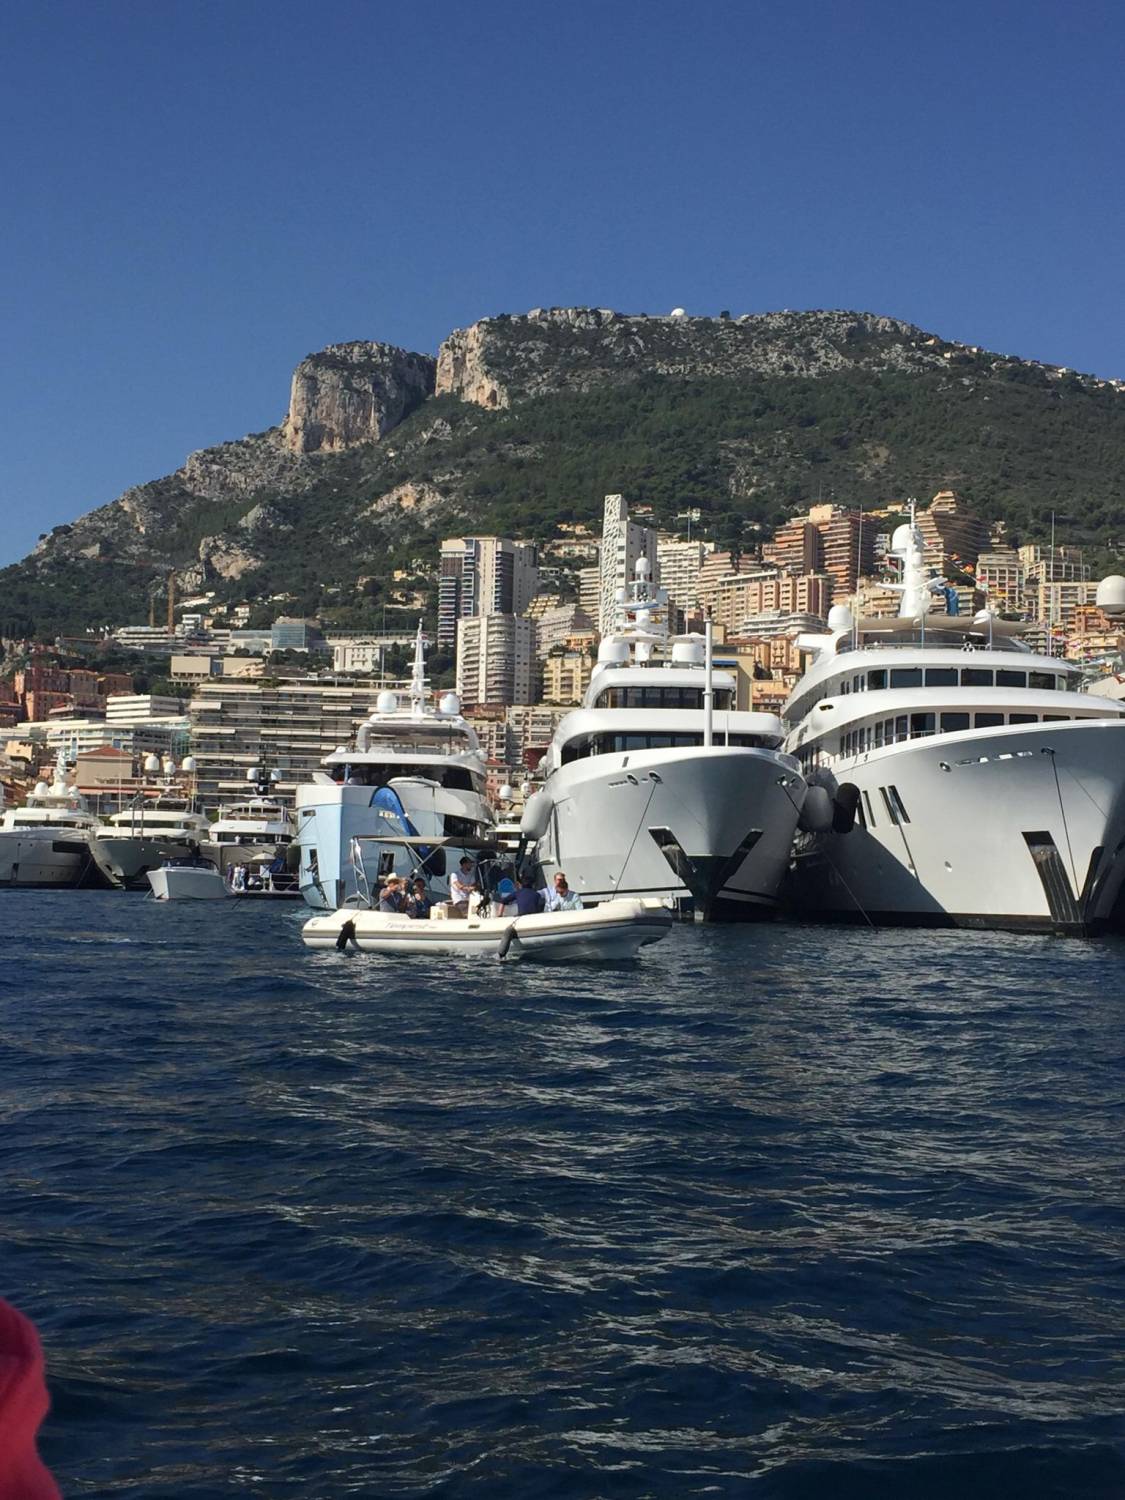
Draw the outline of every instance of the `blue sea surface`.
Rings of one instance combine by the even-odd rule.
[[[304,907],[247,903],[168,905],[115,893],[0,892],[0,1291],[35,1319],[45,1342],[53,1404],[41,1446],[67,1497],[618,1497],[1117,1497],[1125,1494],[1125,946],[1035,937],[806,927],[678,928],[635,963],[618,967],[412,960],[306,952],[298,938]]]

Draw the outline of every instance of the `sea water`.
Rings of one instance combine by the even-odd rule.
[[[1125,950],[1121,943],[961,933],[681,925],[634,963],[615,967],[386,958],[306,952],[298,936],[305,909],[287,903],[159,904],[122,893],[0,892],[0,1291],[37,1321],[46,1347],[53,1405],[41,1446],[67,1497],[679,1497],[712,1496],[1107,1497],[1125,1494],[1125,1188]]]

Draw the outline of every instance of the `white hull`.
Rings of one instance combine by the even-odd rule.
[[[118,880],[128,887],[145,889],[148,872],[158,869],[168,858],[188,856],[192,851],[186,840],[162,839],[151,836],[119,834],[98,835],[96,840],[103,859]]]
[[[361,950],[387,954],[581,961],[602,961],[634,957],[639,949],[668,935],[673,914],[662,902],[620,899],[583,911],[520,916],[414,921],[407,917],[373,911],[345,909],[309,919],[302,930],[303,941],[312,948],[337,949],[353,944]]]
[[[798,836],[790,894],[797,913],[887,923],[918,923],[1085,933],[1113,923],[1125,873],[1125,722],[1089,719],[933,736],[888,746],[819,774],[830,790],[850,782],[860,789],[868,824],[846,833]],[[896,795],[909,820],[891,818]]]
[[[546,789],[554,803],[549,828],[536,851],[549,883],[554,870],[563,870],[571,887],[586,900],[604,900],[616,895],[692,898],[698,915],[754,916],[774,909],[788,865],[793,836],[806,788],[795,760],[774,750],[718,747],[602,754],[569,762],[551,774]]]
[[[147,878],[156,900],[180,900],[184,899],[203,900],[224,900],[228,893],[222,877],[215,868],[172,867],[149,871]]]
[[[311,908],[332,911],[362,896],[351,861],[353,837],[392,836],[408,833],[399,816],[371,803],[376,787],[312,783],[298,787],[296,802],[300,855],[299,880],[301,895]],[[491,823],[491,813],[483,799],[472,792],[450,792],[422,779],[395,783],[392,789],[401,800],[403,817],[417,835],[444,838],[449,804],[456,806],[464,817],[482,826]],[[406,878],[412,874],[417,857],[402,848],[363,846],[363,856],[368,890],[375,890],[378,877],[391,871]],[[431,894],[440,900],[448,894],[448,878],[426,873]],[[456,869],[457,850],[446,850],[447,870]]]
[[[82,883],[92,872],[93,863],[88,835],[80,830],[53,830],[48,828],[0,832],[0,886],[27,887],[74,887]]]

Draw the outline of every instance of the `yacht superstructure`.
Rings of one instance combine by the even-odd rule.
[[[927,575],[922,538],[912,519],[895,532],[890,554],[902,563],[900,615],[856,620],[845,606],[831,611],[828,635],[800,638],[816,659],[786,703],[787,746],[799,759],[810,782],[810,797],[795,848],[791,894],[799,911],[856,920],[1088,932],[1112,921],[1125,870],[1125,706],[1080,691],[1080,668],[1032,650],[1018,637],[1024,628],[984,612],[973,619],[930,611],[943,583]]]
[[[354,745],[329,754],[311,782],[297,788],[296,811],[300,890],[309,906],[332,911],[357,896],[357,876],[351,860],[353,838],[382,834],[477,840],[490,836],[494,817],[486,796],[486,767],[475,732],[461,715],[457,694],[444,694],[437,709],[429,706],[424,663],[425,644],[420,623],[415,642],[414,672],[406,704],[391,691],[380,692],[373,714],[358,727]],[[415,863],[400,851],[361,842],[365,880],[372,890],[379,878],[392,871],[407,876]],[[444,849],[423,865],[435,896],[447,892],[446,853]]]
[[[23,806],[8,808],[0,817],[0,886],[75,887],[87,881],[111,883],[100,868],[91,844],[99,823],[69,777],[64,752],[58,752],[52,783],[38,782]]]
[[[661,896],[691,903],[697,918],[762,916],[775,908],[806,786],[797,761],[782,751],[783,728],[777,715],[736,710],[734,676],[711,668],[706,641],[697,636],[672,638],[667,629],[667,594],[649,581],[647,560],[641,558],[635,579],[619,599],[620,628],[604,640],[583,706],[562,719],[541,768],[545,786],[529,805],[528,831],[538,838],[537,855],[546,875],[562,869],[573,889],[589,902],[620,896]]]

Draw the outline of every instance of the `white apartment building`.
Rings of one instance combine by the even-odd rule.
[[[487,614],[463,617],[457,621],[457,692],[465,705],[504,705],[533,703],[536,697],[535,670],[535,622],[510,614]]]
[[[698,590],[700,571],[705,557],[714,550],[714,543],[699,541],[684,541],[671,537],[657,538],[657,574],[659,585],[667,591],[671,610],[688,616],[698,605]]]
[[[443,539],[440,548],[437,645],[449,649],[456,643],[458,618],[496,614],[523,615],[540,587],[535,543],[494,536],[468,536]]]
[[[617,616],[617,591],[633,581],[636,562],[643,556],[649,561],[652,581],[659,582],[657,567],[657,539],[655,531],[630,521],[628,506],[624,496],[616,494],[605,496],[600,562],[598,629],[603,637],[613,630]]]
[[[184,705],[179,698],[149,694],[110,694],[106,700],[105,714],[107,725],[132,725],[146,723],[153,719],[179,718],[182,714]]]

